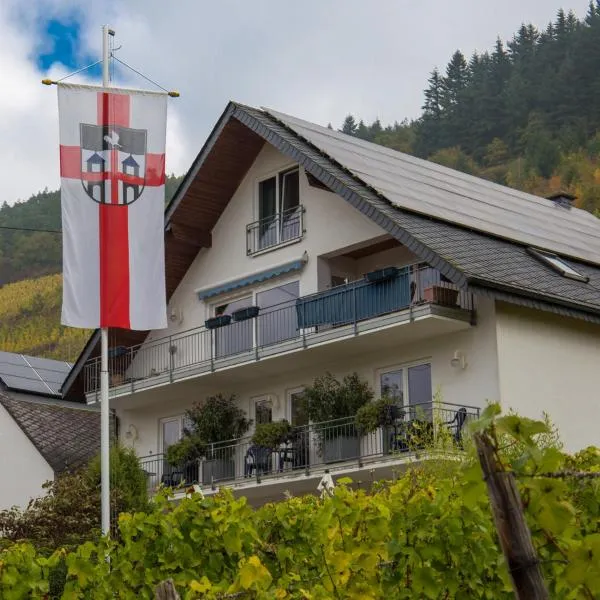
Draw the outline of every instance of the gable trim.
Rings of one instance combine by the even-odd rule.
[[[236,104],[233,116],[282,153],[300,164],[304,169],[332,191],[340,196],[360,212],[398,240],[421,259],[437,269],[459,287],[464,288],[468,284],[465,275],[442,257],[435,253],[413,236],[393,222],[384,212],[393,209],[389,202],[381,197],[354,176],[347,173],[345,169],[294,132],[290,132],[294,139],[290,140],[283,137],[288,131],[287,127],[270,114],[262,113],[263,118],[273,121],[268,126],[255,117],[246,107]],[[319,154],[318,158],[331,164],[321,165],[307,154],[311,152]],[[308,152],[300,147],[300,143],[307,146]],[[282,128],[281,135],[273,128]]]

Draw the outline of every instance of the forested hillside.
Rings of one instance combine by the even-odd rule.
[[[25,201],[16,203],[12,206],[5,202],[0,208],[0,286],[7,283],[54,273],[60,273],[62,262],[60,192],[44,190]],[[182,178],[171,175],[166,180],[166,200],[170,200]]]
[[[573,13],[558,12],[555,20],[543,29],[523,24],[508,45],[498,39],[491,51],[466,57],[457,49],[443,72],[436,69],[431,73],[425,93],[422,116],[414,122],[405,121],[384,127],[378,120],[369,125],[349,114],[342,127],[342,131],[513,187],[544,195],[560,190],[570,192],[577,197],[576,205],[593,212],[600,210],[600,0],[595,0],[583,20],[578,20]]]

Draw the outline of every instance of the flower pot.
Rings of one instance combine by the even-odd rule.
[[[442,286],[435,285],[424,289],[424,297],[425,301],[446,306],[456,306],[458,297],[458,290],[453,288]]]
[[[214,329],[225,326],[230,324],[231,320],[231,315],[223,315],[208,319],[205,322],[205,327],[208,329]]]
[[[323,458],[325,463],[329,463],[340,462],[346,460],[357,459],[360,455],[360,438],[356,435],[352,436],[348,435],[342,435],[334,437],[326,437],[323,441]]]
[[[388,280],[392,278],[397,276],[398,272],[398,267],[388,267],[386,268],[370,272],[365,275],[365,279],[369,282],[374,283]]]
[[[235,463],[233,459],[224,459],[220,458],[218,459],[206,460],[202,462],[202,483],[209,486],[212,482],[217,483],[221,481],[234,479],[235,475]]]
[[[242,321],[257,317],[260,310],[258,306],[251,306],[244,308],[240,309],[232,313],[232,318],[234,322]]]

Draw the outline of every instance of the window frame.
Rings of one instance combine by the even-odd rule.
[[[535,248],[528,248],[528,252],[556,272],[566,278],[587,283],[589,282],[589,277],[585,275],[582,275],[571,266],[560,256],[555,253]]]
[[[382,390],[381,379],[383,375],[402,370],[402,407],[410,407],[409,386],[408,373],[410,368],[429,365],[430,369],[432,394],[431,402],[433,402],[433,371],[432,358],[430,357],[392,365],[380,368],[377,369],[375,374],[376,378],[376,385],[374,389],[378,390],[379,397],[382,397]]]
[[[164,424],[168,422],[177,422],[179,427],[179,440],[181,440],[183,436],[185,424],[185,413],[180,414],[158,418],[159,439],[158,450],[158,454],[165,454],[166,450],[164,446]]]

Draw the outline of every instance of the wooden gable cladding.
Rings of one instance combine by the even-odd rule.
[[[211,147],[204,147],[196,161],[201,161],[194,176],[195,165],[191,168],[176,195],[172,204],[167,210],[171,217],[165,228],[165,255],[167,300],[169,300],[201,249],[211,247],[211,232],[235,192],[265,143],[264,139],[229,114]],[[128,347],[142,344],[149,332],[144,332],[110,329],[109,347],[123,346]],[[79,395],[83,388],[82,382],[83,370],[81,370],[69,391],[69,396]],[[90,358],[100,356],[100,346],[99,341],[90,353]]]

